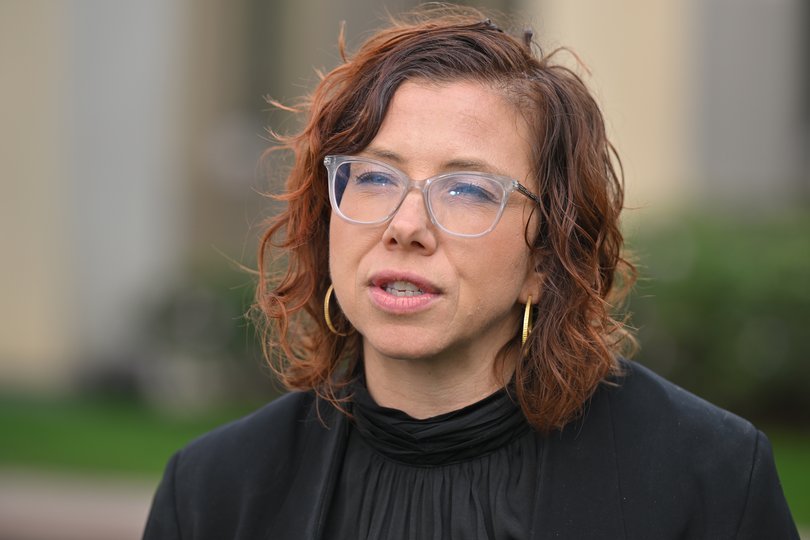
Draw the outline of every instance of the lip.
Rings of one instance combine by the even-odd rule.
[[[439,288],[424,277],[409,272],[386,270],[374,274],[369,281],[369,294],[373,303],[383,311],[394,314],[405,314],[418,312],[429,308],[442,294]],[[386,291],[384,286],[396,281],[403,281],[411,283],[418,287],[421,293],[409,296],[395,296]]]

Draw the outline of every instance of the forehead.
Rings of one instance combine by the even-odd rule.
[[[364,153],[379,156],[389,154],[396,157],[398,165],[416,169],[423,174],[441,172],[444,163],[481,162],[489,165],[491,172],[510,176],[519,180],[527,177],[530,161],[529,129],[520,112],[501,92],[489,85],[475,81],[461,81],[438,83],[416,80],[403,83],[394,94],[384,119],[377,134]]]

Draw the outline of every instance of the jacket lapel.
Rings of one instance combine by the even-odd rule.
[[[602,387],[593,397],[581,419],[571,423],[561,432],[554,432],[545,439],[539,474],[539,489],[535,503],[535,511],[531,537],[546,540],[564,538],[591,539],[617,539],[626,538],[623,517],[611,413],[608,393]]]
[[[268,533],[270,538],[317,540],[321,538],[323,525],[330,505],[336,479],[340,472],[340,466],[344,458],[347,436],[348,420],[331,405],[316,398],[307,412],[297,435],[302,438],[303,455],[300,462],[307,464],[306,469],[298,471],[287,493],[284,503],[289,509]]]

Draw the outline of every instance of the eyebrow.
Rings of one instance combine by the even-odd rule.
[[[442,170],[449,172],[454,171],[473,171],[486,173],[511,178],[509,174],[495,168],[483,161],[474,159],[460,158],[447,161],[442,164]],[[402,166],[406,160],[402,156],[392,151],[372,147],[368,147],[361,153],[370,155],[376,158],[392,162],[398,166]]]
[[[361,154],[369,154],[373,157],[389,161],[392,161],[398,164],[402,164],[404,159],[394,152],[386,150],[374,148],[375,147],[368,147],[362,151]]]

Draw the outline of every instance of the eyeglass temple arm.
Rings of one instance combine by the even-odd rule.
[[[520,193],[534,201],[537,204],[542,206],[542,203],[538,196],[535,195],[519,182],[516,182],[516,188]]]

